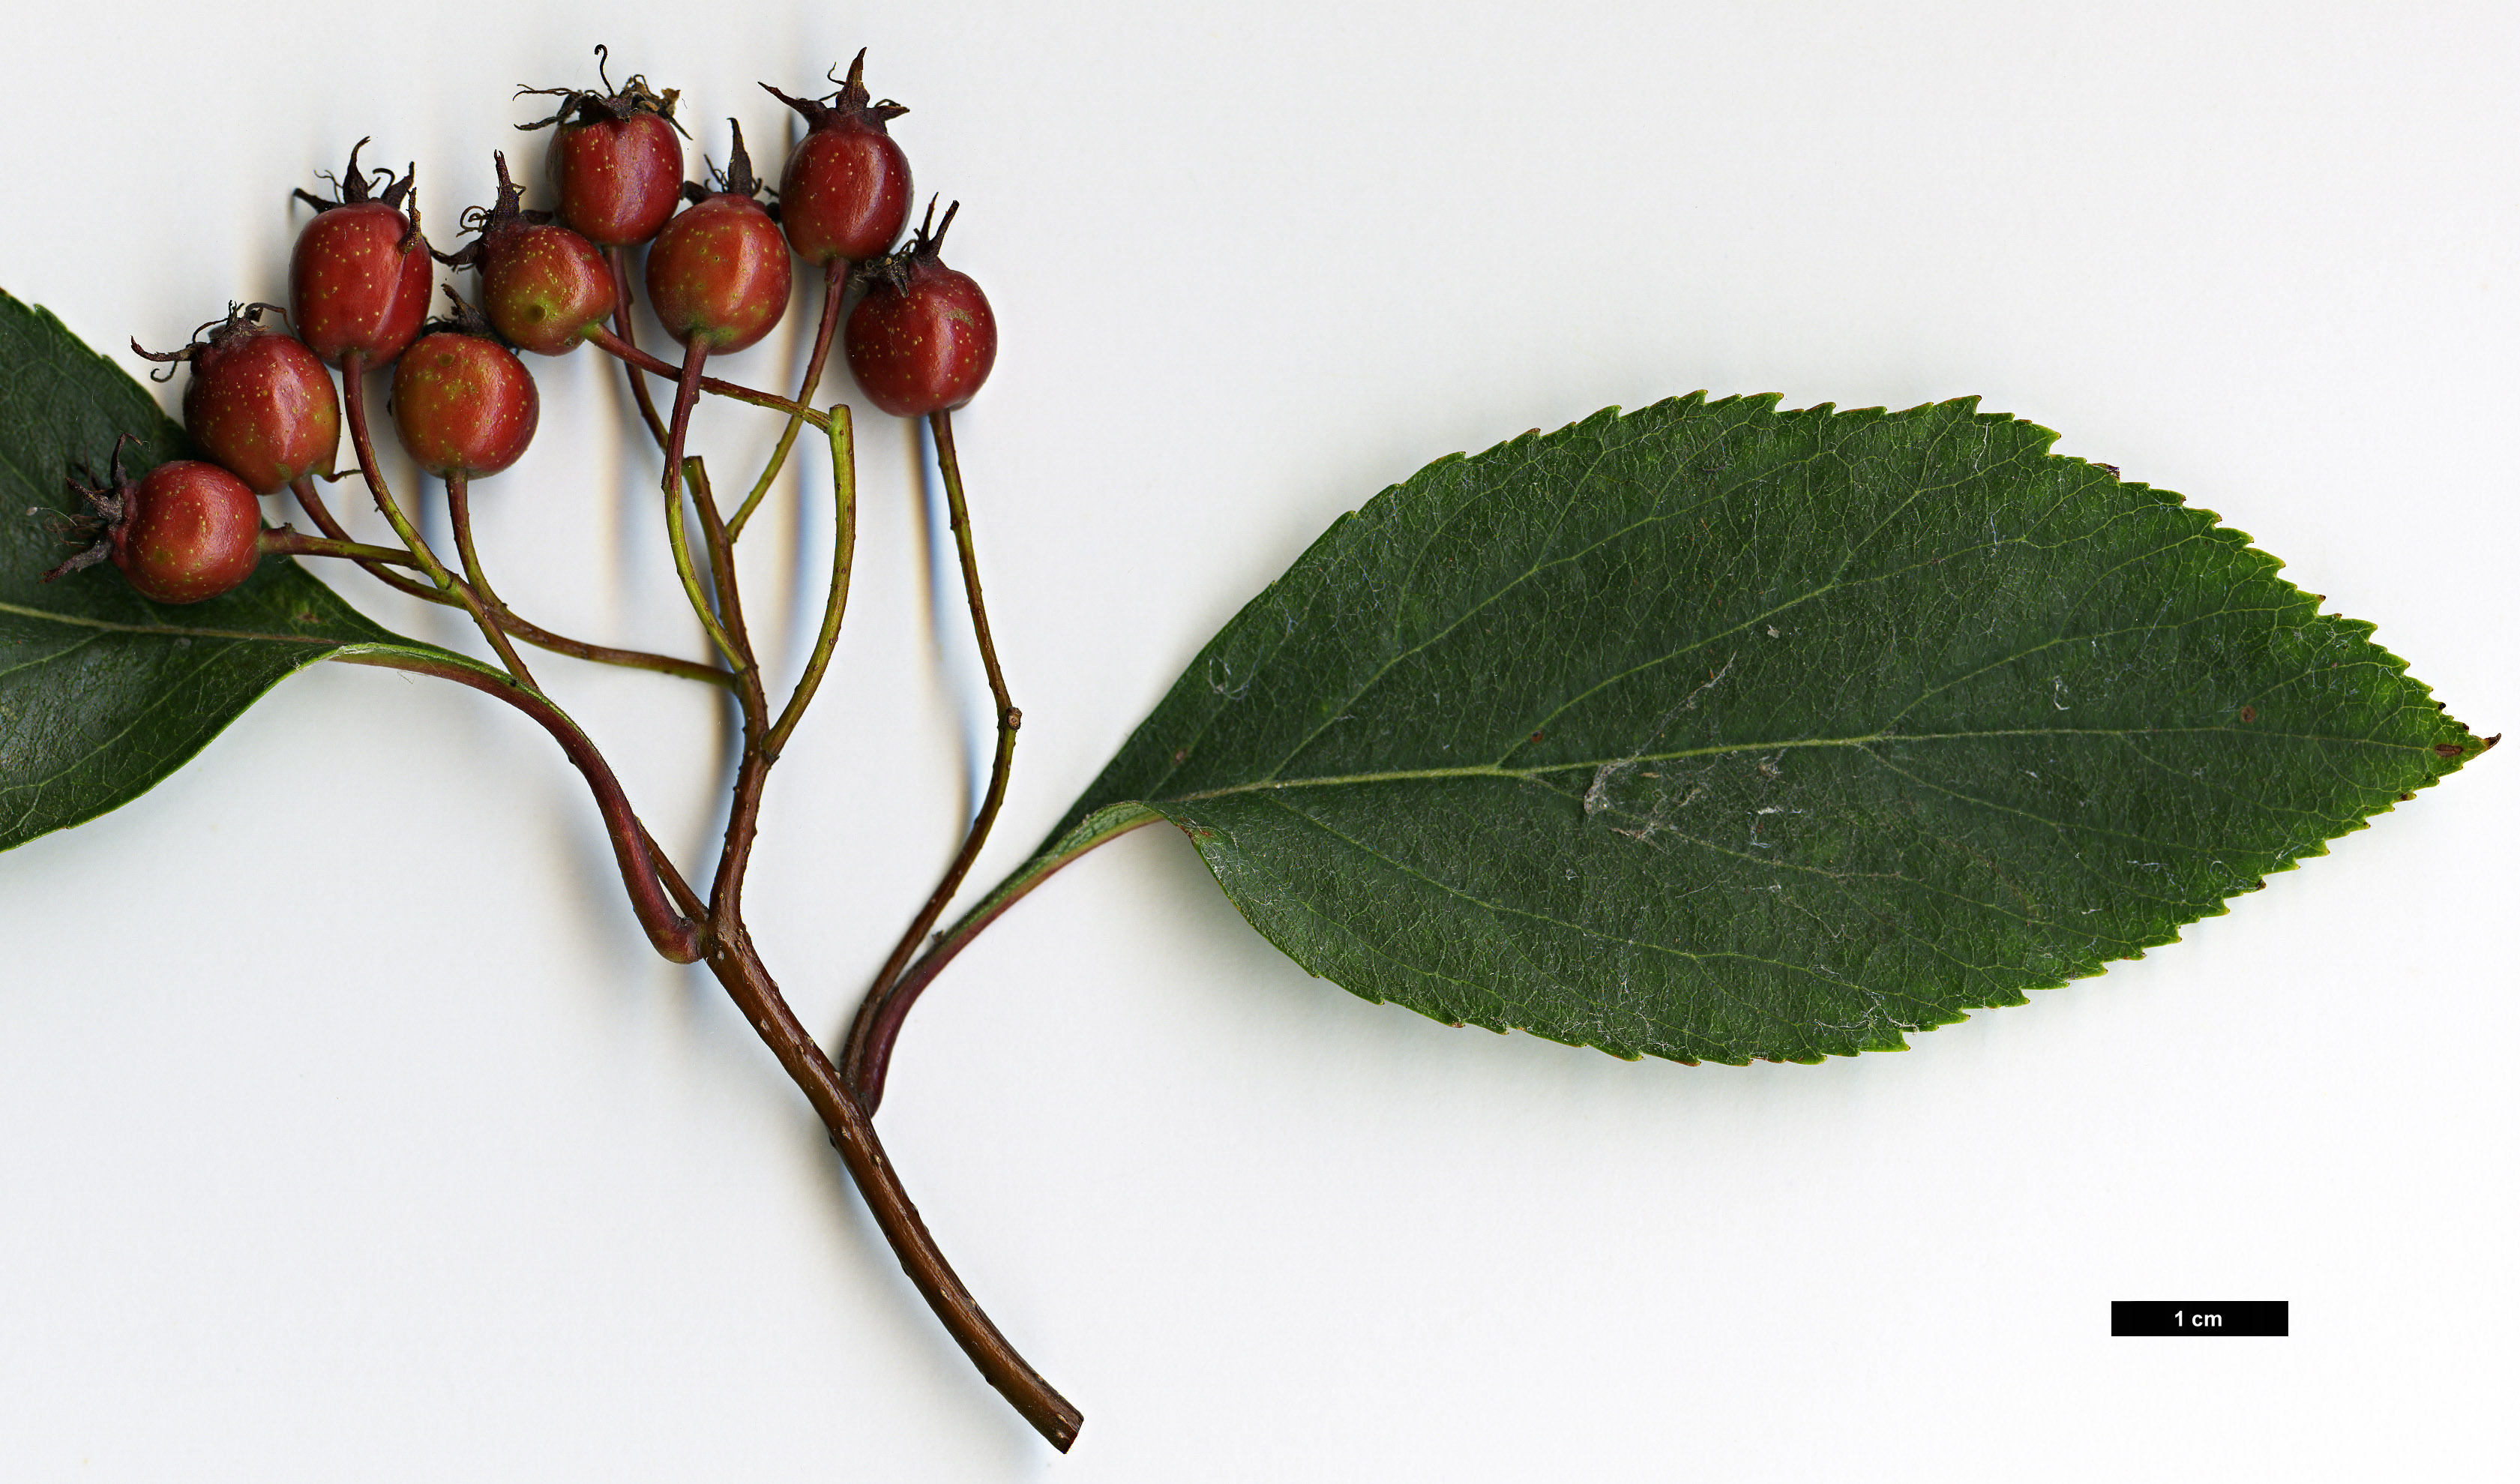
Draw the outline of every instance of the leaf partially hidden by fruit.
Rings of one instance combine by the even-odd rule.
[[[1777,411],[1775,398],[1688,398],[1439,462],[1343,518],[1219,634],[995,903],[1152,810],[1184,830],[1245,918],[1310,971],[1437,1018],[1687,1061],[1797,1060],[1903,1047],[1905,1037],[2138,955],[2490,745],[2443,712],[2398,659],[2277,575],[2279,563],[2180,498],[2048,452],[2053,432],[1958,401],[1901,412]]]
[[[461,656],[394,635],[365,619],[292,560],[269,558],[244,586],[208,602],[173,607],[144,601],[110,564],[72,572],[47,585],[38,578],[71,551],[55,532],[60,516],[79,504],[64,487],[68,473],[102,484],[118,436],[129,431],[142,440],[124,452],[125,472],[136,473],[184,452],[184,435],[134,379],[82,344],[53,315],[0,292],[0,850],[93,818],[134,798],[179,767],[283,676],[348,647],[407,651],[470,665]]]

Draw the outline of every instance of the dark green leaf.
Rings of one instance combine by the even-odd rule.
[[[1223,630],[1000,898],[1152,811],[1183,828],[1243,915],[1309,970],[1439,1018],[1677,1060],[1799,1060],[1905,1046],[1904,1036],[2136,957],[2484,747],[2353,622],[2277,577],[2278,562],[2177,497],[2047,452],[2054,434],[1961,401],[1902,412],[1776,411],[1775,398],[1687,399],[1442,461],[1344,518]]]
[[[91,819],[139,795],[180,766],[284,675],[344,649],[411,651],[439,658],[459,658],[394,635],[360,615],[292,561],[270,558],[244,587],[208,603],[169,607],[140,599],[110,564],[41,583],[38,576],[70,552],[54,531],[60,514],[80,504],[65,491],[67,473],[101,483],[119,434],[136,433],[142,441],[125,453],[125,471],[137,472],[183,452],[184,436],[136,381],[78,341],[50,314],[0,292],[0,849]]]

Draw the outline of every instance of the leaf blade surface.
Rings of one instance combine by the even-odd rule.
[[[2050,431],[1958,401],[1894,414],[1690,397],[1439,462],[1342,519],[1212,642],[999,898],[1076,850],[1093,818],[1143,805],[1185,829],[1238,909],[1309,970],[1439,1018],[1682,1061],[1801,1060],[1904,1047],[1906,1036],[2140,954],[2488,746],[2441,710],[2360,622],[2320,612],[2247,538],[2175,497],[2049,452]]]

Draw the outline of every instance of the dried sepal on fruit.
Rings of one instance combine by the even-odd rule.
[[[417,335],[428,311],[435,267],[422,230],[411,166],[399,179],[388,170],[371,176],[360,168],[357,155],[370,141],[364,137],[352,148],[344,173],[336,179],[337,199],[329,201],[300,189],[292,194],[314,207],[316,214],[301,231],[292,251],[290,270],[290,318],[302,341],[323,360],[338,367],[353,356],[371,367],[390,362]]]
[[[133,352],[163,365],[152,378],[167,380],[176,364],[189,364],[192,373],[181,403],[187,430],[200,449],[261,495],[276,492],[300,476],[329,472],[338,451],[341,425],[338,392],[320,359],[297,337],[263,324],[262,315],[277,305],[230,303],[225,320],[203,323],[191,342],[171,352],[152,352],[132,340]]]
[[[795,253],[813,265],[870,260],[886,252],[902,232],[913,198],[912,174],[906,155],[888,133],[887,122],[909,111],[890,99],[876,103],[863,83],[865,51],[861,50],[835,91],[827,98],[796,98],[765,82],[760,86],[800,113],[809,126],[784,167],[779,196],[781,223]]]
[[[667,223],[651,247],[645,273],[650,303],[669,334],[680,343],[703,342],[712,355],[740,351],[757,342],[785,315],[793,283],[788,244],[757,197],[762,185],[753,173],[739,123],[730,118],[734,139],[729,164],[723,172],[711,169],[714,191],[694,184],[684,188],[693,204]]]
[[[179,460],[160,464],[136,480],[122,473],[122,446],[136,440],[127,434],[115,446],[107,485],[93,488],[71,481],[70,490],[84,498],[88,510],[62,522],[66,538],[86,541],[84,549],[41,575],[46,582],[108,561],[121,570],[133,589],[151,601],[172,605],[199,603],[235,589],[252,575],[260,557],[261,525],[259,501],[242,479],[222,467],[204,461]]]
[[[941,245],[960,204],[956,202],[930,233],[934,201],[911,244],[860,271],[866,294],[850,315],[845,334],[845,354],[858,382],[878,407],[895,416],[920,417],[963,407],[978,391],[994,365],[998,342],[996,323],[986,296],[972,278],[941,263]]]
[[[510,177],[504,152],[493,152],[499,187],[492,206],[468,208],[461,225],[479,236],[452,254],[438,254],[438,260],[452,267],[479,269],[482,311],[495,331],[519,348],[543,355],[561,355],[574,349],[612,315],[618,303],[613,277],[600,249],[581,234],[553,222],[552,213],[522,209],[523,191]]]
[[[562,100],[552,116],[518,126],[520,130],[554,129],[547,162],[560,221],[600,247],[633,246],[652,239],[675,210],[683,183],[682,128],[673,118],[677,90],[653,91],[643,75],[634,74],[617,90],[605,77],[608,48],[597,46],[602,91],[562,88],[520,88],[516,96],[553,96]]]

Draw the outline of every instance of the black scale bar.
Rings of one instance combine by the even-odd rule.
[[[2111,1336],[2289,1336],[2288,1301],[2116,1301],[2111,1304]]]

